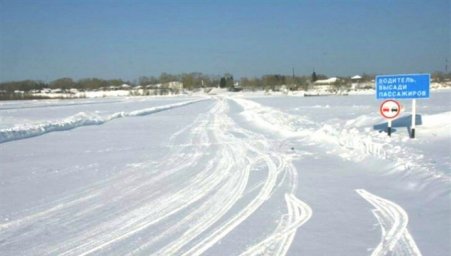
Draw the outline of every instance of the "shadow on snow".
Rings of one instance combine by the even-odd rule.
[[[403,117],[392,120],[392,128],[391,132],[393,133],[397,131],[396,127],[397,128],[406,128],[408,135],[412,134],[411,133],[411,131],[412,115],[408,115]],[[388,127],[388,122],[384,122],[384,123],[377,124],[373,126],[373,130],[377,130],[380,132],[386,132]],[[415,117],[415,126],[422,125],[422,116],[418,114]]]

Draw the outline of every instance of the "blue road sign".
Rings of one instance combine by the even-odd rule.
[[[376,99],[410,99],[425,98],[429,98],[430,92],[430,74],[405,74],[401,75],[384,75],[376,76]]]

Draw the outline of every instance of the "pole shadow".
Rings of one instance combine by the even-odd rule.
[[[410,136],[411,132],[411,129],[412,115],[408,115],[400,118],[398,118],[392,121],[392,128],[391,132],[393,133],[397,131],[396,127],[397,128],[401,128],[405,127],[407,131],[409,136]],[[377,124],[373,126],[373,130],[376,130],[380,132],[386,132],[388,129],[388,122],[384,122],[384,123]],[[415,126],[422,125],[422,116],[416,113],[415,118]]]

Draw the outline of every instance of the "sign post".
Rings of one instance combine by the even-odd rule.
[[[380,100],[383,99],[412,99],[412,114],[411,131],[410,138],[415,138],[416,109],[416,99],[426,98],[430,98],[430,74],[403,74],[399,75],[384,75],[376,76],[376,99]],[[391,122],[388,124],[391,125]]]
[[[390,138],[391,136],[392,121],[390,120],[388,120],[388,124],[387,133]]]
[[[411,133],[410,138],[415,138],[415,132],[416,116],[416,99],[412,99],[412,117],[411,122],[412,120],[411,125]]]

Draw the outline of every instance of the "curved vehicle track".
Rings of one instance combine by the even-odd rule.
[[[418,256],[422,255],[407,228],[408,221],[409,219],[407,213],[398,205],[388,200],[377,196],[363,189],[357,189],[356,192],[376,208],[372,212],[377,219],[381,228],[381,241],[373,251],[371,255],[374,256],[395,254],[393,255],[405,255]]]

